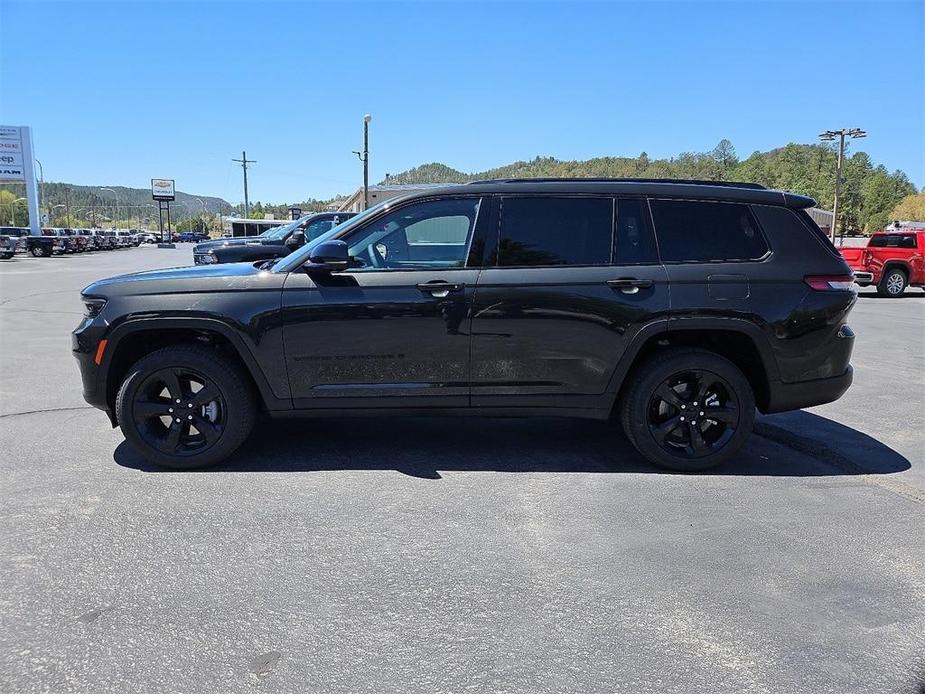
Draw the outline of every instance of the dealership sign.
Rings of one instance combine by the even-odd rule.
[[[29,226],[31,235],[40,235],[42,222],[39,212],[39,200],[34,169],[34,159],[31,129],[27,126],[12,126],[0,125],[0,182],[7,181],[23,182],[25,186],[25,194],[29,216]]]
[[[22,127],[0,126],[0,181],[24,181],[26,177],[25,164],[23,154]]]
[[[152,199],[160,201],[173,201],[175,198],[175,181],[171,179],[151,179],[152,195]]]

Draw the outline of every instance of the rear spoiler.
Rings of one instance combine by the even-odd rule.
[[[788,207],[794,209],[805,209],[815,207],[817,204],[816,200],[810,197],[787,192],[783,192],[784,204]]]

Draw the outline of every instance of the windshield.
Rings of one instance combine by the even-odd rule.
[[[285,257],[282,262],[272,268],[272,272],[288,272],[298,267],[309,258],[312,250],[320,244],[338,235],[349,228],[362,223],[369,217],[377,213],[395,200],[385,200],[350,218],[314,239],[297,251]]]
[[[291,231],[297,228],[306,218],[302,217],[288,224],[270,229],[260,235],[260,238],[267,239],[282,239]]]

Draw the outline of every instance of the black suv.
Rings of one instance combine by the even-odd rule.
[[[848,266],[805,211],[812,199],[751,185],[680,181],[576,179],[487,181],[434,189],[380,203],[279,260],[150,271],[98,281],[82,291],[88,314],[72,336],[87,401],[105,411],[142,456],[167,467],[188,468],[215,464],[235,451],[250,434],[258,409],[274,416],[345,414],[545,415],[619,420],[632,444],[649,460],[672,469],[700,470],[727,460],[740,449],[752,429],[756,409],[775,412],[830,402],[850,387],[853,334],[845,321],[857,295]]]
[[[257,236],[225,239],[198,244],[193,251],[194,263],[198,265],[235,262],[251,262],[285,256],[355,215],[351,212],[321,212],[304,216],[287,224],[272,228]]]

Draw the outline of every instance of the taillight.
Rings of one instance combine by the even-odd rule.
[[[804,282],[814,290],[819,291],[857,291],[853,276],[851,275],[837,275],[835,276],[808,276],[804,277]]]

